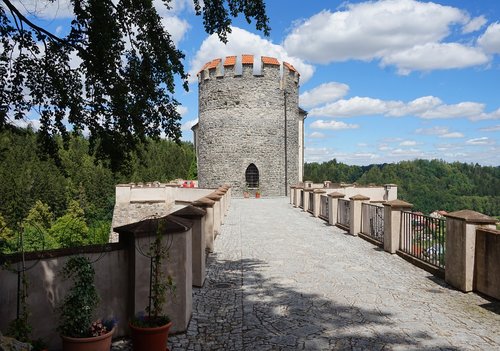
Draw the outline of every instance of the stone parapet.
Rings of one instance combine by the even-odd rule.
[[[413,207],[413,205],[404,201],[396,199],[396,200],[389,201],[384,203],[384,250],[393,254],[395,254],[400,247],[401,219],[402,219],[401,212],[409,210]]]
[[[474,270],[476,247],[476,229],[495,229],[495,219],[474,211],[468,210],[463,210],[450,213],[446,215],[446,232],[445,255],[446,266],[445,271],[445,279],[447,283],[464,292],[472,291],[474,287]]]

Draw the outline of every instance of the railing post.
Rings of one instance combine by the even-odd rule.
[[[304,188],[304,190],[302,194],[303,196],[303,210],[306,212],[308,212],[309,206],[309,194],[315,189],[311,188]]]
[[[412,209],[413,205],[404,201],[400,200],[393,200],[387,202],[383,204],[384,206],[384,250],[392,254],[396,253],[400,246],[400,240],[402,228],[401,227],[401,211]]]
[[[297,201],[297,189],[298,185],[294,185],[290,186],[290,205],[291,203],[293,207],[297,207],[298,206]]]
[[[327,192],[323,189],[315,189],[314,192],[314,200],[313,213],[314,217],[318,217],[320,212],[321,196],[321,194],[323,194]]]
[[[212,192],[211,194],[204,196],[207,198],[213,201],[214,201],[213,213],[214,223],[213,221],[214,229],[214,236],[216,237],[219,233],[221,225],[221,197],[223,197],[215,192]]]
[[[300,207],[300,199],[302,187],[303,186],[297,185],[294,190],[294,199],[293,206],[296,208]]]
[[[204,217],[205,221],[204,226],[205,233],[204,237],[206,250],[207,248],[209,252],[214,252],[214,240],[215,236],[214,229],[214,206],[216,202],[207,198],[201,198],[196,201],[192,202],[192,205],[204,209],[206,212],[206,216]]]
[[[329,205],[329,224],[333,226],[337,225],[338,207],[338,200],[345,197],[345,195],[339,192],[333,192],[328,194],[330,198]]]
[[[350,224],[349,233],[356,237],[361,230],[361,203],[370,200],[370,198],[359,194],[350,198]]]
[[[491,229],[495,229],[495,219],[480,213],[469,210],[462,210],[447,214],[446,227],[445,258],[445,281],[454,287],[464,292],[469,292],[473,290],[474,280],[475,248],[476,238],[476,228],[481,227]]]
[[[173,213],[173,215],[190,220],[193,224],[192,229],[192,285],[198,287],[202,287],[204,283],[206,275],[205,263],[206,259],[205,230],[204,226],[205,224],[205,217],[207,212],[203,209],[199,207],[191,205],[189,205]]]

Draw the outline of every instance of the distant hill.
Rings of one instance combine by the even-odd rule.
[[[449,163],[439,160],[424,160],[404,161],[393,164],[377,164],[366,166],[351,166],[338,162],[334,159],[323,163],[306,163],[304,170],[304,179],[319,182],[326,180],[362,184],[379,184],[394,183],[398,185],[398,198],[414,204],[414,209],[426,213],[438,210],[454,211],[464,209],[469,209],[493,216],[500,216],[500,167],[481,166],[477,164],[469,164],[457,162]]]

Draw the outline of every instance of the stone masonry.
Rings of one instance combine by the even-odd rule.
[[[235,194],[240,195],[246,188],[245,170],[252,162],[259,170],[259,189],[264,196],[285,195],[289,186],[302,180],[303,150],[303,121],[306,113],[298,107],[299,74],[292,65],[284,62],[282,66],[276,58],[262,57],[259,63],[255,62],[253,55],[243,55],[240,62],[236,56],[213,60],[205,65],[198,75],[199,83],[199,122],[194,128],[198,160],[199,187],[212,188],[225,184],[230,184]],[[254,74],[254,65],[259,65],[260,74]]]

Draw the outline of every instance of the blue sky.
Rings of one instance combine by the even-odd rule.
[[[176,97],[183,105],[179,110],[183,117],[183,140],[193,140],[190,128],[197,119],[197,86],[194,75],[208,60],[229,55],[249,54],[270,56],[292,63],[301,74],[300,105],[309,112],[305,127],[305,157],[307,162],[335,159],[345,163],[363,165],[421,158],[478,163],[484,165],[500,166],[500,2],[496,0],[467,1],[463,0],[442,0],[431,2],[411,0],[349,1],[267,1],[267,13],[270,18],[271,34],[267,38],[239,17],[233,22],[233,30],[226,45],[220,43],[215,35],[209,36],[203,30],[201,18],[195,16],[191,0],[175,0],[171,11],[161,8],[160,13],[179,48],[186,54],[185,67],[193,76],[189,92],[183,91],[179,81]],[[56,32],[64,32],[69,14],[62,0],[57,5],[49,4],[38,16]]]

